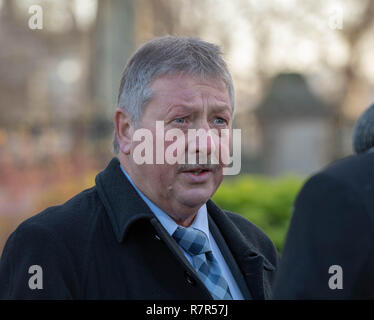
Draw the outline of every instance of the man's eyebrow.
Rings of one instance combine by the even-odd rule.
[[[188,110],[194,109],[194,105],[193,104],[189,104],[179,103],[178,104],[174,104],[170,106],[167,110],[167,114],[168,114],[175,110],[176,109],[182,109],[180,108],[186,109],[190,109]]]
[[[197,109],[193,103],[177,103],[179,104],[174,104],[169,107],[166,112],[166,114],[169,114],[176,110],[178,111],[179,110],[183,109],[189,111],[193,111]],[[211,106],[211,109],[212,107],[213,111],[218,112],[228,111],[232,116],[233,112],[233,111],[229,104],[223,103],[216,103]]]
[[[226,111],[226,110],[230,112],[231,115],[233,113],[233,109],[227,104],[225,103],[221,103],[223,104],[215,104],[213,107],[218,111]]]
[[[231,110],[232,109],[228,104],[224,103],[220,104],[214,104],[213,107],[217,109],[223,109],[221,110],[226,109],[227,109]]]

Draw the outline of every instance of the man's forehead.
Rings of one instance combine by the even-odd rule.
[[[167,75],[155,79],[151,86],[154,95],[163,98],[174,98],[180,100],[182,100],[187,103],[192,102],[197,98],[201,98],[201,94],[206,94],[220,102],[219,105],[230,104],[229,94],[225,84],[222,80],[214,78],[207,78],[203,79],[199,76],[181,75]]]

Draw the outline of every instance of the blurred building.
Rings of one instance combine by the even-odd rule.
[[[261,165],[262,172],[274,175],[293,172],[297,174],[308,175],[324,166],[331,160],[330,147],[333,140],[331,127],[332,123],[332,110],[310,90],[304,77],[300,74],[292,73],[288,74],[280,74],[272,80],[266,95],[258,108],[257,116],[259,120],[263,143],[260,156],[262,160]]]

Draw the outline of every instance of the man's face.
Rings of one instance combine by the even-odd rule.
[[[139,143],[132,143],[129,159],[130,174],[135,183],[148,198],[178,221],[178,219],[184,219],[199,208],[215,193],[223,178],[223,165],[219,164],[213,166],[199,167],[195,165],[188,165],[187,153],[197,155],[197,163],[201,162],[199,155],[205,153],[209,161],[212,155],[212,147],[217,146],[210,137],[203,144],[197,139],[188,139],[188,129],[203,129],[206,133],[210,129],[231,129],[232,109],[227,88],[222,81],[184,75],[162,76],[156,80],[150,85],[155,95],[144,110],[141,121],[133,130],[141,128],[151,130],[153,137],[153,153],[156,154],[157,139],[163,139],[165,151],[174,141],[166,141],[156,133],[156,121],[163,121],[164,133],[172,129],[179,129],[182,134],[184,157],[187,164],[169,164],[167,160],[162,164],[156,164],[155,156],[152,164],[137,165],[133,158],[134,150]],[[201,172],[201,168],[209,169]]]

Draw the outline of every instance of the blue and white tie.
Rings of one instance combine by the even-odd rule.
[[[231,300],[232,298],[227,282],[224,278],[217,262],[212,253],[207,237],[204,232],[192,227],[186,228],[179,226],[173,234],[173,237],[184,250],[191,255],[192,259],[193,265],[204,284],[211,293],[214,299],[219,300]]]

